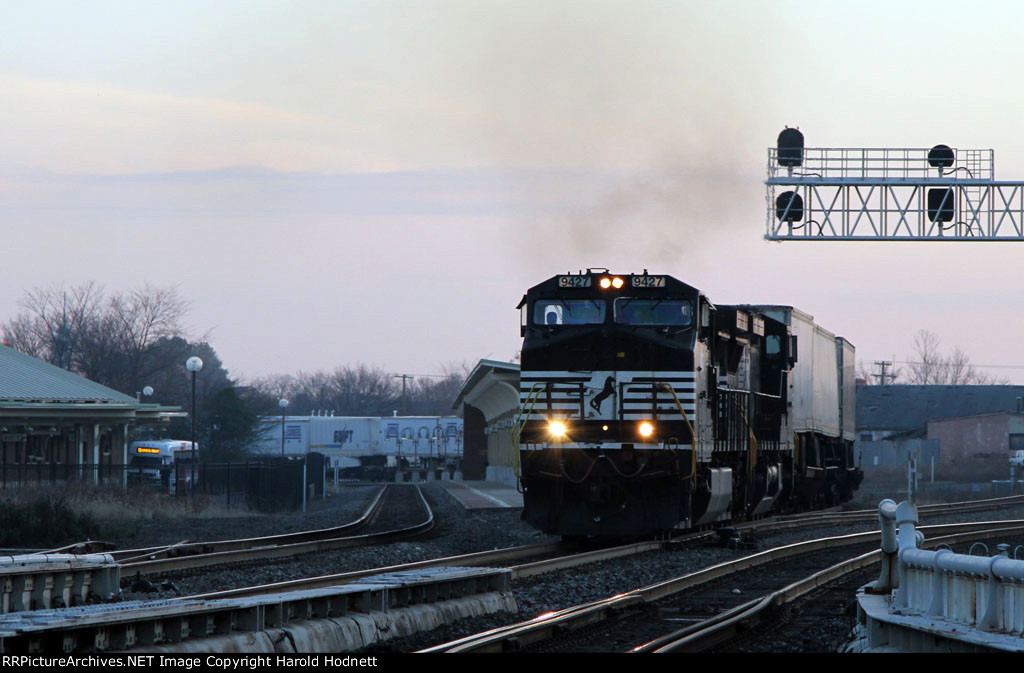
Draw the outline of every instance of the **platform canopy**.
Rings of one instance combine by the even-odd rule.
[[[519,386],[520,368],[518,364],[488,360],[480,360],[461,388],[452,406],[461,412],[463,404],[468,404],[480,410],[488,423],[501,416],[519,408]]]
[[[177,407],[146,403],[4,345],[0,345],[0,420],[48,420],[123,422],[158,422],[186,414]]]

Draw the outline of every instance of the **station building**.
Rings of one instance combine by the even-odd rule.
[[[95,482],[110,479],[123,483],[125,476],[122,466],[127,465],[129,428],[137,424],[165,423],[173,417],[187,415],[178,408],[145,403],[4,345],[0,345],[0,484],[11,485],[21,483],[65,480],[77,478]]]
[[[489,480],[517,488],[515,465],[518,450],[514,444],[513,427],[519,408],[519,390],[520,368],[518,364],[483,359],[479,362],[467,378],[452,405],[465,423],[465,443],[462,471],[465,480]]]

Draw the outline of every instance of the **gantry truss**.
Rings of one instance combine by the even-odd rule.
[[[935,149],[885,148],[769,148],[767,190],[767,239],[778,241],[792,240],[813,241],[836,240],[895,241],[1024,241],[1024,182],[995,181],[993,150],[964,150],[939,146],[946,152],[945,161],[936,162]],[[802,153],[797,162],[793,160],[795,150]]]

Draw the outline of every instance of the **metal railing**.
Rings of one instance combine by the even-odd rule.
[[[918,548],[923,536],[916,530],[917,518],[916,506],[906,502],[896,505],[892,500],[885,500],[879,506],[883,556],[882,574],[873,591],[893,590],[890,612],[895,615],[923,617],[945,625],[951,631],[969,629],[990,633],[1024,637],[1024,561],[1012,559],[1003,554],[987,557],[955,553],[947,548],[934,551]]]
[[[1024,181],[995,180],[993,149],[945,149],[936,155],[937,148],[769,148],[766,187],[766,240],[777,240],[1024,241]]]
[[[803,148],[802,153],[802,165],[791,169],[779,164],[779,148],[773,147],[769,149],[768,176],[769,180],[777,178],[864,180],[899,180],[914,181],[955,177],[959,180],[994,180],[994,151],[990,149],[952,149],[953,157],[951,166],[933,167],[929,162],[929,153],[933,150],[926,148]],[[782,149],[783,155],[794,150]]]

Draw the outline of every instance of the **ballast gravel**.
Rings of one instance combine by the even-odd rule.
[[[122,600],[159,599],[400,564],[485,550],[556,541],[521,522],[519,510],[467,511],[436,483],[421,485],[436,518],[435,530],[417,540],[297,556],[277,562],[219,567],[151,579],[150,592],[131,591],[132,578],[122,578]],[[383,642],[366,649],[370,652],[411,652],[499,626],[526,620],[544,613],[600,599],[685,574],[757,551],[808,539],[877,529],[876,523],[858,523],[773,532],[769,529],[760,532],[754,551],[712,547],[656,552],[598,563],[518,581],[513,586],[519,612],[463,620],[424,634]],[[110,540],[122,548],[137,548],[193,540],[233,539],[342,525],[358,517],[380,487],[369,485],[343,486],[338,494],[312,504],[307,514],[231,517],[193,521],[161,521],[156,525],[129,523],[120,526],[125,536]],[[801,652],[835,652],[843,646],[854,624],[853,595],[843,615],[829,628],[805,636],[799,646]],[[944,517],[940,520],[923,520],[921,524],[1020,517],[1024,509]],[[413,524],[419,515],[411,505],[392,515]],[[403,485],[401,492],[410,503],[415,503],[414,489]],[[792,644],[780,643],[780,651],[792,651]],[[377,525],[388,526],[396,521],[385,521]]]

